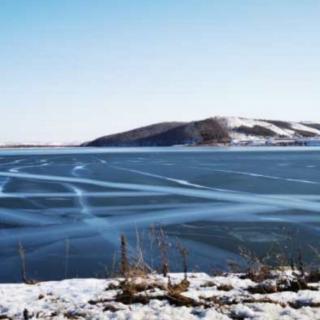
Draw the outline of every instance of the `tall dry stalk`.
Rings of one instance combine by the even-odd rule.
[[[126,236],[122,234],[121,237],[120,257],[120,274],[125,277],[127,277],[127,276],[129,269],[128,253],[127,242]]]
[[[20,259],[21,267],[21,276],[22,280],[24,283],[28,283],[27,273],[26,268],[26,264],[25,251],[21,243],[22,242],[19,242],[18,247],[18,251]]]
[[[151,234],[152,236],[155,240],[159,250],[160,256],[160,268],[161,272],[164,277],[167,277],[170,268],[169,267],[169,262],[168,253],[170,245],[170,244],[164,231],[160,226],[158,229],[154,226],[152,226],[151,230]]]
[[[66,239],[65,242],[65,259],[64,278],[66,279],[68,275],[69,264],[70,248],[70,244],[69,239]]]
[[[189,253],[186,247],[184,247],[177,239],[177,247],[180,254],[182,260],[182,264],[184,275],[184,279],[187,280],[188,274],[187,276],[188,270],[188,263],[187,258]]]

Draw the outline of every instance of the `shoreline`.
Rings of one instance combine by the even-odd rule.
[[[260,144],[247,144],[249,145],[241,144],[219,144],[215,145],[207,144],[200,144],[198,145],[183,145],[161,146],[94,146],[72,145],[22,145],[14,146],[10,145],[6,146],[4,145],[0,145],[0,150],[4,150],[6,149],[10,150],[35,149],[64,149],[68,148],[83,149],[97,149],[95,150],[104,149],[149,149],[159,149],[188,148],[218,148],[216,149],[225,148],[313,148],[320,147],[320,145],[304,145],[298,144],[294,145]]]
[[[263,319],[320,319],[320,279],[316,282],[309,282],[307,287],[303,287],[299,290],[294,285],[298,279],[292,270],[274,271],[267,279],[256,281],[240,273],[231,273],[215,276],[210,276],[204,273],[188,273],[186,278],[184,273],[173,273],[166,277],[156,274],[151,274],[129,278],[94,279],[72,279],[59,281],[43,282],[30,285],[26,284],[0,284],[0,319],[139,319],[143,320],[162,319],[182,320],[201,319],[215,319],[219,320],[244,319],[252,320]],[[130,284],[133,294],[129,298],[124,288],[125,283]]]

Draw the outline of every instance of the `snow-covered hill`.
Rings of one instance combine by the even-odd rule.
[[[237,117],[214,117],[203,120],[187,122],[175,122],[159,123],[116,134],[101,137],[89,142],[83,144],[83,146],[92,146],[96,147],[113,146],[121,146],[125,147],[140,146],[162,146],[185,145],[208,145],[225,144],[246,141],[265,141],[273,139],[311,139],[316,137],[320,138],[320,124],[314,123],[306,123],[292,122],[273,120],[261,120]],[[293,140],[292,144],[296,143]]]

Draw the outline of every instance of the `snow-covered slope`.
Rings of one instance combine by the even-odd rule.
[[[241,140],[250,139],[252,140],[255,139],[271,137],[286,138],[294,138],[313,137],[320,136],[320,130],[315,128],[314,124],[301,123],[295,122],[280,121],[274,120],[259,120],[246,118],[236,117],[216,117],[216,119],[228,129],[230,137],[233,139]]]

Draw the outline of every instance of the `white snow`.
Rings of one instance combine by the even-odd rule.
[[[256,285],[252,280],[242,279],[238,273],[212,277],[202,273],[193,273],[188,275],[189,287],[182,295],[189,297],[198,302],[210,302],[217,298],[228,303],[222,304],[212,304],[208,307],[200,306],[192,307],[171,305],[166,299],[157,299],[157,296],[166,294],[162,287],[168,286],[168,279],[158,275],[150,275],[143,278],[136,278],[135,282],[159,285],[154,289],[150,289],[140,294],[151,297],[149,303],[143,305],[139,303],[128,305],[113,301],[120,290],[117,286],[122,279],[75,279],[52,282],[44,282],[32,285],[22,284],[0,284],[0,319],[23,319],[23,312],[27,312],[30,319],[89,319],[164,320],[214,319],[221,320],[235,319],[268,320],[282,319],[286,320],[295,319],[299,320],[314,319],[320,319],[320,283],[313,284],[316,290],[301,290],[297,292],[286,291],[269,294],[252,294],[246,289]],[[179,283],[183,278],[183,274],[170,274],[171,283]],[[282,277],[290,278],[290,273],[282,273]],[[300,307],[291,307],[294,302]]]
[[[285,129],[280,128],[273,124],[260,120],[251,119],[236,117],[224,117],[222,118],[217,118],[221,120],[219,121],[224,121],[224,123],[230,130],[236,129],[242,126],[250,127],[251,128],[255,126],[260,126],[270,130],[277,134],[277,135],[282,136],[291,137],[294,132],[293,130]]]
[[[230,135],[233,140],[242,141],[247,140],[252,141],[256,140],[260,140],[263,138],[253,135],[247,135],[243,133],[237,132],[237,129],[243,126],[251,128],[255,126],[259,126],[270,130],[280,137],[291,138],[296,138],[300,136],[299,132],[295,130],[308,132],[320,136],[320,130],[310,127],[306,124],[295,122],[287,122],[291,129],[280,127],[267,121],[259,120],[237,117],[216,117],[216,119],[228,129],[230,130]]]
[[[291,123],[291,127],[296,130],[300,130],[316,134],[316,135],[320,135],[320,130],[318,130],[314,128],[310,127],[306,125],[304,125],[300,123]]]

